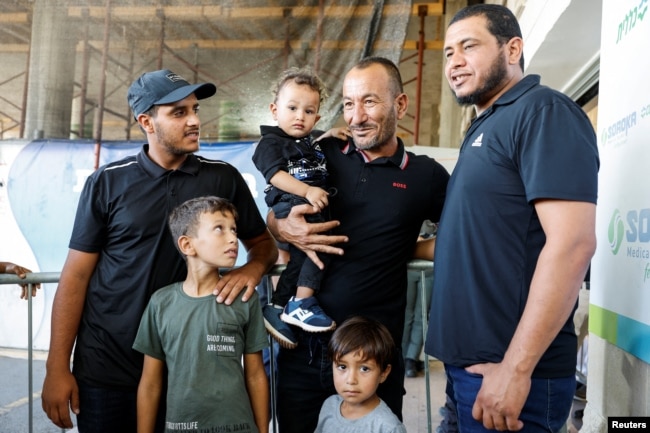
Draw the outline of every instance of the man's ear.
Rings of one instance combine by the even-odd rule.
[[[403,118],[406,114],[408,107],[408,97],[406,93],[402,93],[396,97],[395,102],[397,110],[397,118],[398,120]]]
[[[139,115],[138,114],[137,121],[143,130],[148,134],[152,134],[154,131],[153,120],[151,116],[143,113]]]
[[[509,64],[514,65],[519,65],[520,60],[523,53],[523,42],[522,38],[518,37],[513,37],[508,41],[507,46],[507,51]]]
[[[192,238],[186,235],[179,236],[177,243],[178,247],[181,253],[186,256],[194,256],[196,253],[192,242]]]

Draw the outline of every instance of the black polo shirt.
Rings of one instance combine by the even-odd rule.
[[[349,236],[349,242],[341,245],[345,252],[344,256],[335,256],[326,271],[318,297],[322,309],[338,323],[353,315],[366,315],[378,319],[388,327],[399,348],[402,337],[407,279],[406,264],[411,259],[422,222],[426,219],[437,222],[441,214],[449,174],[441,165],[429,157],[406,152],[400,139],[397,152],[393,156],[368,162],[363,153],[350,142],[342,148],[336,145],[341,140],[327,139],[321,146],[327,157],[330,187],[336,188],[337,193],[330,197],[331,216],[342,223],[334,232]]]
[[[188,199],[208,195],[216,195],[230,200],[239,211],[238,237],[245,240],[261,235],[266,229],[265,223],[259,213],[248,186],[235,168],[227,163],[190,155],[178,170],[165,170],[149,159],[146,144],[140,153],[103,166],[88,178],[81,194],[69,247],[83,252],[100,253],[100,257],[89,284],[76,344],[74,360],[74,373],[77,378],[92,385],[119,388],[136,388],[140,378],[143,357],[131,348],[144,309],[152,293],[162,287],[185,278],[186,266],[167,227],[167,219],[171,209]]]

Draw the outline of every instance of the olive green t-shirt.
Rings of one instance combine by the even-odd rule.
[[[269,345],[262,318],[260,302],[256,292],[247,302],[242,302],[241,295],[229,306],[215,302],[215,296],[193,298],[183,292],[181,283],[176,283],[155,292],[144,312],[133,348],[138,351],[165,362],[168,370],[166,432],[175,433],[206,431],[258,433],[245,384],[242,360],[243,354],[258,352]]]

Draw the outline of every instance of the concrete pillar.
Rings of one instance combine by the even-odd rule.
[[[25,138],[68,138],[70,133],[71,111],[75,70],[75,50],[78,38],[76,26],[70,22],[64,0],[34,0],[29,68],[30,72],[29,77],[25,129]]]
[[[444,74],[444,60],[442,68],[443,68],[439,110],[440,112],[439,141],[439,147],[459,148],[461,143],[462,138],[467,127],[467,122],[463,113],[467,110],[460,107],[457,103]],[[446,32],[449,22],[458,11],[467,5],[467,0],[447,0],[444,19],[444,29]]]

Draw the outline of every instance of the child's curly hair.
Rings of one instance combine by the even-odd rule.
[[[287,82],[293,82],[299,85],[307,85],[313,90],[318,92],[320,96],[319,102],[321,103],[329,96],[326,87],[324,83],[310,67],[297,68],[299,67],[291,67],[283,72],[278,80],[272,88],[272,91],[275,96],[274,101],[276,104],[278,95]]]

